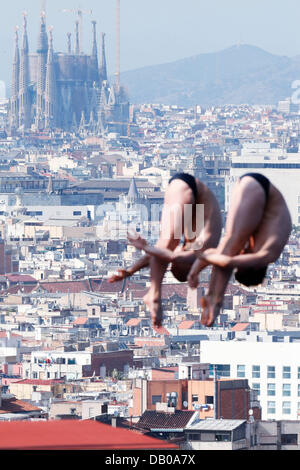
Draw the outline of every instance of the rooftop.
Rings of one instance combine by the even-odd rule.
[[[134,431],[111,427],[111,426],[94,421],[76,421],[61,420],[57,421],[28,422],[28,421],[0,423],[0,449],[14,450],[97,450],[110,449],[114,450],[133,449],[141,450],[152,449],[178,449],[176,445],[140,434]]]
[[[199,421],[198,421],[189,426],[189,430],[195,430],[218,431],[231,431],[237,428],[242,424],[246,422],[245,420],[239,420],[217,419],[209,419],[211,418]]]
[[[149,410],[150,411],[145,411],[137,424],[137,427],[145,429],[182,429],[186,427],[193,417],[198,414],[194,411],[185,411],[177,410],[173,413],[160,412]]]

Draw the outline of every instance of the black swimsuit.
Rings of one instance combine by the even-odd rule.
[[[198,195],[197,187],[195,177],[189,174],[185,173],[176,173],[169,181],[169,185],[174,179],[179,179],[185,182],[191,189],[193,193],[195,200],[195,204],[197,203]],[[186,248],[187,243],[192,243],[196,238],[195,236],[193,240],[187,240],[183,234],[183,237],[181,241],[184,248]]]
[[[173,180],[178,179],[179,179],[185,182],[191,189],[193,193],[195,199],[195,203],[197,202],[198,194],[196,182],[195,177],[189,174],[185,173],[176,173],[169,181],[169,185]]]
[[[247,173],[240,177],[240,179],[241,179],[246,176],[249,176],[255,179],[262,187],[265,193],[266,198],[266,202],[268,199],[270,186],[270,182],[268,178],[267,178],[263,175],[259,173]]]

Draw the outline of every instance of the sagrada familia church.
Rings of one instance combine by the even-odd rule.
[[[127,94],[123,87],[109,84],[107,74],[105,48],[105,34],[101,33],[101,52],[99,60],[97,44],[96,21],[92,21],[92,34],[91,55],[82,53],[80,41],[79,22],[76,20],[75,43],[73,48],[71,42],[71,34],[67,33],[67,53],[54,52],[53,43],[53,33],[50,28],[47,34],[45,13],[42,11],[36,50],[35,54],[29,52],[26,15],[24,14],[22,41],[20,47],[17,28],[15,34],[15,46],[12,73],[12,85],[10,103],[10,132],[25,132],[31,130],[38,132],[59,129],[67,131],[74,131],[82,126],[99,133],[103,132],[108,123],[127,123],[129,118],[129,103]]]

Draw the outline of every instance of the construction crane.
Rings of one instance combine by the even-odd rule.
[[[42,0],[41,3],[41,14],[44,15],[46,14],[46,0]]]
[[[82,53],[83,39],[83,15],[84,13],[92,15],[92,10],[84,10],[79,7],[78,9],[66,9],[60,10],[64,13],[73,13],[77,14],[78,18],[79,26],[79,51],[80,55]]]
[[[116,78],[116,87],[118,93],[120,90],[120,0],[116,0],[116,74],[115,72]]]
[[[131,134],[131,127],[134,127],[139,128],[139,126],[137,124],[124,121],[125,122],[112,121],[110,121],[105,124],[110,125],[121,125],[125,127],[126,125],[127,129],[127,136],[130,136]]]

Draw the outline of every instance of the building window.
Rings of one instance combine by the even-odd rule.
[[[215,440],[221,442],[219,441],[228,442],[230,441],[230,433],[223,433],[219,432],[215,434]]]
[[[298,367],[298,379],[300,379],[300,367]]]
[[[286,401],[282,402],[282,413],[285,414],[290,414],[291,412],[291,402],[289,401]]]
[[[258,383],[254,383],[252,384],[252,388],[256,393],[258,397],[260,394],[260,384]]]
[[[191,441],[200,441],[200,434],[188,434],[188,440]]]
[[[267,377],[270,378],[275,378],[275,366],[268,366],[267,371]]]
[[[286,379],[290,379],[291,377],[291,370],[290,366],[283,366],[283,378]]]
[[[38,376],[37,372],[33,372],[33,379],[37,379],[38,377]]]
[[[282,434],[281,437],[281,444],[284,445],[297,445],[298,443],[298,435],[296,434]]]
[[[245,376],[245,365],[237,365],[237,377],[244,378]]]
[[[152,398],[152,405],[155,405],[157,403],[161,403],[162,399],[162,396],[160,395],[153,395]]]
[[[214,402],[214,397],[212,396],[205,396],[205,404],[213,404]]]
[[[230,377],[230,365],[228,364],[216,364],[215,366],[215,370],[218,377]]]
[[[275,396],[275,390],[276,386],[275,388],[275,383],[270,383],[268,384],[267,385],[267,395],[270,396]]]
[[[81,216],[81,211],[73,211],[73,216]]]
[[[291,385],[289,384],[283,384],[282,391],[282,395],[285,396],[290,396],[291,394]]]
[[[275,401],[268,401],[267,404],[267,413],[270,414],[275,414],[276,412]]]
[[[192,395],[192,402],[198,402],[198,395]]]
[[[252,367],[252,378],[260,378],[260,366],[254,365]]]
[[[92,308],[92,315],[95,315],[96,313],[96,309],[94,308]]]

